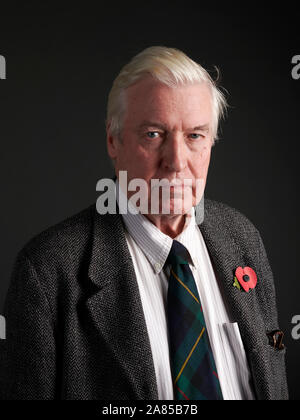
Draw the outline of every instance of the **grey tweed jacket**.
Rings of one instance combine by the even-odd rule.
[[[93,400],[158,399],[157,388],[153,360],[140,296],[132,260],[127,246],[121,215],[98,215],[94,205],[80,213],[36,236],[20,252],[16,261],[5,305],[5,311],[7,335],[6,340],[0,340],[0,399],[89,399]],[[223,204],[206,199],[204,222],[199,225],[210,254],[216,275],[221,285],[236,322],[238,322],[252,375],[256,399],[271,400],[288,398],[285,367],[285,350],[276,350],[269,343],[267,332],[279,329],[276,306],[273,278],[264,247],[259,233],[247,218],[237,211]],[[238,266],[249,266],[257,272],[258,282],[257,287],[246,294],[233,286],[234,272]]]

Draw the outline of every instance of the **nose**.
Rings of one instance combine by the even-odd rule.
[[[186,168],[187,164],[187,153],[186,146],[184,140],[183,135],[176,133],[169,133],[164,145],[164,148],[162,154],[162,159],[164,170],[171,172],[182,172]]]

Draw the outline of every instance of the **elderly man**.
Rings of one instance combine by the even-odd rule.
[[[114,82],[109,96],[107,119],[107,148],[115,169],[115,196],[118,212],[97,211],[94,205],[32,239],[18,255],[5,305],[7,338],[1,342],[1,397],[9,399],[134,399],[199,400],[288,399],[285,369],[285,351],[278,323],[273,278],[264,247],[258,231],[245,216],[224,204],[205,199],[203,193],[210,161],[211,149],[217,136],[218,122],[227,106],[223,95],[205,70],[179,50],[161,47],[151,47],[138,54],[122,70]],[[143,181],[147,188],[134,202],[135,180]],[[121,173],[125,175],[131,189],[121,179]],[[166,180],[165,184],[153,184],[153,180]],[[154,195],[157,203],[155,212],[152,206]]]

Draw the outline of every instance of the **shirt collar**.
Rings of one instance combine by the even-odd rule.
[[[123,203],[127,203],[127,212],[122,215],[126,228],[128,232],[141,249],[149,261],[155,273],[158,275],[163,268],[172,246],[173,239],[162,232],[142,214],[138,212],[131,202],[127,200],[127,198],[123,191],[119,186],[118,180],[116,180],[116,196],[118,204],[121,199]],[[192,208],[186,216],[185,225],[183,230],[175,239],[187,248],[191,257],[191,261],[194,265],[196,260],[193,244],[193,239],[197,228],[194,208]]]

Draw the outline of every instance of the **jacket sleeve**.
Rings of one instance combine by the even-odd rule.
[[[54,330],[50,307],[45,292],[42,288],[37,276],[35,269],[25,251],[23,249],[18,256],[14,268],[4,307],[4,315],[6,323],[6,339],[0,341],[0,399],[4,400],[35,399],[55,399],[55,351]]]
[[[264,282],[262,290],[264,302],[263,306],[265,309],[264,315],[266,326],[269,332],[280,329],[278,318],[276,297],[273,274],[261,236],[259,234],[260,271]],[[273,350],[270,345],[270,346],[271,364],[270,368],[273,372],[277,382],[273,384],[275,389],[274,395],[276,395],[278,400],[288,400],[289,398],[286,371],[285,357],[286,353],[286,349],[282,350]]]
[[[260,307],[264,309],[264,316],[267,329],[270,331],[279,329],[279,325],[277,307],[277,303],[275,286],[273,273],[269,262],[265,247],[263,241],[259,232],[258,231],[259,251],[259,261],[260,277],[263,278],[263,287],[260,288],[260,296],[263,301],[263,305]]]

